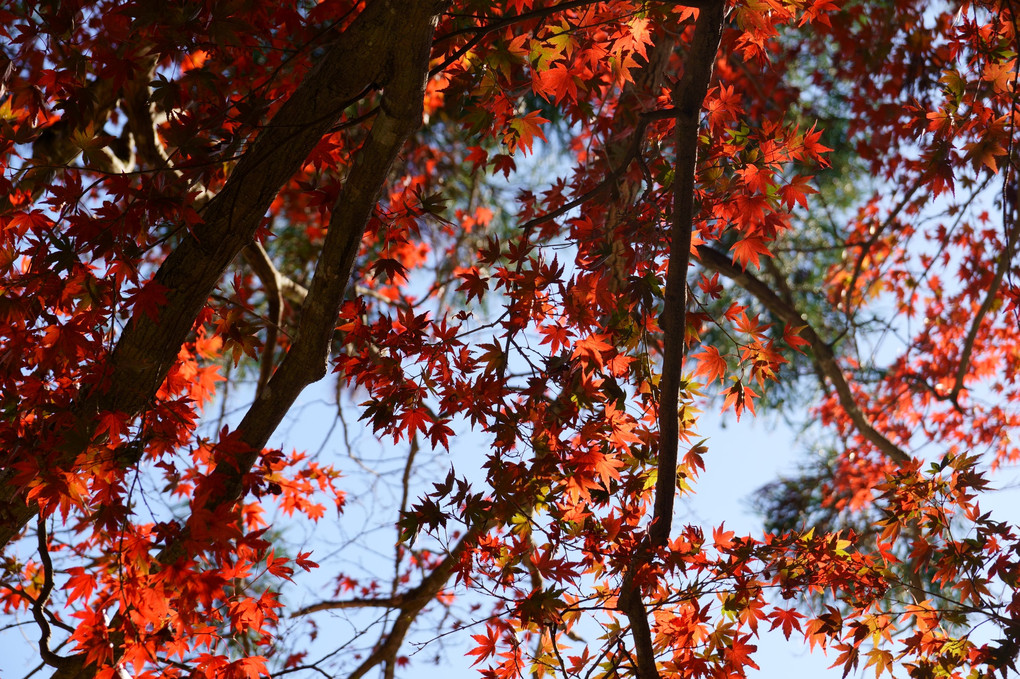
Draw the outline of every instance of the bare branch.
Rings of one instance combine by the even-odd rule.
[[[279,330],[282,323],[283,298],[282,291],[282,277],[259,241],[254,241],[243,249],[243,255],[263,284],[268,305],[269,319],[266,328],[266,338],[260,363],[260,371],[256,391],[256,400],[262,392],[270,379],[272,371]]]
[[[33,616],[41,632],[38,644],[41,658],[45,664],[58,669],[66,665],[70,659],[58,655],[51,650],[49,646],[51,631],[49,623],[44,612],[45,607],[54,586],[53,577],[53,566],[48,549],[48,541],[46,527],[46,519],[39,513],[37,524],[37,537],[38,551],[43,570],[43,584],[38,595],[32,605]]]
[[[911,456],[880,433],[872,426],[858,405],[829,344],[823,341],[798,310],[783,300],[766,284],[750,273],[735,266],[725,254],[706,246],[699,246],[697,251],[702,265],[727,277],[753,295],[771,312],[791,327],[801,327],[800,334],[810,345],[818,369],[829,381],[837,393],[840,404],[862,436],[874,445],[889,459],[899,465],[906,465],[912,460]]]
[[[965,385],[965,379],[970,367],[970,362],[977,336],[984,318],[996,302],[1001,285],[1006,273],[1010,270],[1016,250],[1018,236],[1020,236],[1020,217],[1014,215],[1012,226],[1007,226],[1007,238],[1003,250],[999,255],[994,275],[984,299],[975,315],[963,344],[953,387],[948,395],[940,397],[948,399],[955,404],[958,400],[959,394]],[[1020,205],[1020,182],[1018,182],[1016,204]]]
[[[417,587],[403,595],[403,603],[399,607],[399,614],[390,631],[372,653],[349,675],[348,679],[359,679],[380,663],[386,662],[392,665],[409,628],[423,608],[434,599],[444,587],[465,553],[490,527],[490,522],[481,519],[470,527],[457,544],[443,560]]]
[[[703,8],[697,20],[684,75],[673,91],[673,104],[677,111],[676,136],[676,161],[674,193],[674,210],[661,326],[664,334],[663,361],[659,403],[659,453],[653,517],[650,535],[653,547],[665,546],[669,538],[676,488],[676,472],[679,434],[678,427],[679,386],[685,352],[687,271],[689,266],[694,216],[694,197],[700,116],[720,43],[726,4],[720,0]]]
[[[405,595],[379,598],[337,600],[325,601],[299,609],[289,616],[294,618],[326,610],[335,610],[369,608],[398,608],[404,603]]]
[[[882,223],[873,230],[866,244],[861,250],[855,263],[854,269],[846,286],[844,304],[844,312],[848,328],[852,325],[853,309],[851,303],[857,282],[863,270],[864,264],[874,246],[882,236],[886,229],[894,223],[899,214],[909,203],[915,194],[921,187],[923,183],[919,178],[911,187],[904,196],[893,208]]]

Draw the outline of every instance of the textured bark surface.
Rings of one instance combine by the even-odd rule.
[[[383,127],[370,143],[390,149],[384,158],[368,161],[362,181],[370,185],[352,187],[342,199],[359,206],[360,213],[367,216],[386,170],[410,128],[401,135],[401,122],[421,109],[421,72],[403,72],[409,58],[419,57],[431,38],[434,17],[444,2],[406,4],[394,1],[372,2],[341,34],[240,159],[224,187],[203,209],[203,223],[192,230],[161,265],[153,281],[167,289],[167,304],[161,308],[156,322],[141,313],[125,328],[109,360],[107,376],[101,387],[85,395],[75,407],[74,440],[87,442],[95,431],[97,414],[106,410],[132,415],[139,413],[155,394],[204,304],[225,270],[251,239],[275,196],[346,107],[368,91],[388,85],[389,113],[381,117]],[[0,547],[14,539],[35,513],[35,507],[24,502],[22,490],[0,480]],[[362,224],[337,237],[351,243],[361,232]],[[70,445],[64,463],[72,460],[81,452]]]

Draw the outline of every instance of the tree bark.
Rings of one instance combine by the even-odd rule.
[[[630,622],[636,660],[636,673],[639,679],[659,679],[647,610],[641,594],[638,573],[654,556],[655,551],[668,545],[676,491],[676,473],[679,441],[678,412],[681,371],[685,353],[687,282],[694,217],[694,198],[700,116],[720,44],[726,4],[720,0],[701,8],[685,65],[684,75],[674,88],[673,103],[676,110],[676,156],[674,178],[674,211],[671,225],[664,307],[660,324],[664,334],[658,417],[659,445],[653,512],[647,542],[640,547],[621,584],[618,605]]]
[[[754,296],[768,309],[786,324],[793,327],[801,327],[800,335],[809,342],[818,371],[829,380],[837,394],[840,404],[862,436],[870,442],[890,460],[899,465],[906,465],[912,460],[911,456],[875,429],[857,404],[850,387],[830,347],[807,322],[798,310],[782,299],[766,284],[752,274],[734,265],[728,256],[708,246],[698,246],[698,256],[702,265],[725,276]]]
[[[225,270],[251,239],[275,196],[347,106],[384,83],[402,83],[409,75],[397,73],[403,65],[400,55],[420,42],[423,31],[431,35],[433,19],[445,2],[404,3],[397,0],[375,0],[342,33],[246,151],[223,188],[205,207],[202,224],[195,227],[167,257],[153,279],[166,289],[167,302],[155,321],[141,313],[126,326],[105,366],[105,377],[97,386],[83,393],[74,407],[74,422],[66,431],[69,444],[52,464],[68,470],[86,446],[93,436],[100,412],[114,411],[135,417],[151,402],[199,314]],[[25,500],[25,489],[14,486],[11,470],[0,475],[0,550],[19,534],[38,508]],[[376,189],[358,188],[360,200],[376,194]],[[408,111],[397,105],[397,117],[406,116]],[[27,445],[23,455],[35,454]]]

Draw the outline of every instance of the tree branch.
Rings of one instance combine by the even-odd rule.
[[[272,371],[279,330],[282,323],[283,297],[282,288],[282,276],[273,264],[268,254],[259,241],[254,241],[243,249],[243,255],[262,283],[265,290],[269,313],[269,321],[266,326],[266,338],[260,362],[260,371],[256,389],[256,400],[261,395],[269,381]]]
[[[49,644],[51,633],[50,626],[45,614],[45,607],[54,586],[53,577],[53,566],[48,549],[48,540],[45,522],[46,520],[40,512],[38,516],[37,529],[37,537],[38,551],[43,571],[43,584],[32,605],[33,616],[41,632],[38,644],[41,658],[45,664],[58,669],[67,664],[70,659],[58,655],[50,649]]]
[[[446,0],[418,3],[411,8],[392,4],[388,18],[387,51],[382,54],[383,74],[376,80],[385,87],[379,114],[374,121],[367,139],[357,154],[333,209],[322,249],[304,305],[296,337],[281,364],[245,414],[237,429],[247,451],[218,463],[207,481],[215,491],[210,495],[206,508],[211,511],[238,501],[244,494],[243,476],[252,468],[270,437],[305,387],[326,375],[328,355],[339,311],[365,229],[392,165],[405,141],[421,123],[424,92],[433,30],[438,11]],[[160,563],[171,563],[182,554],[184,540],[178,539],[159,554]]]
[[[959,393],[963,389],[975,343],[983,320],[997,300],[999,290],[1006,274],[1010,269],[1015,253],[1018,237],[1020,233],[1020,217],[1014,215],[1013,224],[1007,227],[1007,239],[1003,250],[999,256],[993,278],[985,297],[972,322],[963,344],[953,387],[949,394],[938,398],[951,400],[954,404],[958,404]],[[1020,182],[1017,182],[1017,193],[1016,204],[1020,205]]]
[[[369,608],[399,608],[404,602],[406,595],[398,595],[389,597],[362,599],[333,600],[320,602],[300,609],[292,613],[289,617],[294,618],[326,610],[335,610]]]
[[[105,378],[78,399],[67,439],[83,442],[91,441],[100,411],[114,411],[133,416],[142,411],[153,397],[173,363],[194,322],[226,268],[254,234],[279,189],[289,179],[348,104],[382,82],[406,78],[409,74],[389,73],[397,56],[406,48],[419,11],[409,12],[407,4],[394,0],[381,0],[368,4],[306,76],[240,160],[221,191],[204,207],[204,223],[195,227],[168,256],[155,275],[154,282],[166,289],[167,304],[160,309],[158,321],[145,314],[136,315],[124,330],[106,366]],[[4,474],[0,476],[0,549],[18,534],[36,510],[23,499],[24,489],[15,487]],[[396,121],[408,112],[399,110],[397,118],[387,116],[370,144],[389,146],[396,141]],[[344,193],[342,200],[362,204],[377,193],[379,185],[355,187]],[[54,464],[63,467],[71,465],[86,444],[68,445]],[[343,250],[334,241],[357,238],[363,225],[341,237],[342,224],[332,239],[334,251]],[[266,426],[247,423],[261,431],[252,440],[260,440]],[[259,412],[269,405],[260,399]],[[312,370],[324,372],[324,364]]]
[[[349,675],[347,679],[358,679],[382,662],[393,663],[405,636],[410,627],[422,609],[435,598],[445,585],[465,553],[490,527],[490,521],[479,519],[477,523],[471,526],[457,544],[443,560],[418,586],[401,596],[403,602],[398,608],[399,614],[391,629],[384,639],[362,663]]]
[[[78,412],[113,410],[135,414],[149,401],[173,360],[165,352],[176,352],[223,269],[251,238],[271,200],[343,108],[346,100],[365,89],[362,79],[385,87],[381,110],[351,168],[334,208],[295,340],[282,363],[237,427],[247,452],[218,464],[207,481],[214,490],[202,508],[210,510],[236,502],[244,492],[243,476],[251,469],[268,439],[304,387],[326,374],[328,353],[336,319],[365,228],[390,168],[405,140],[421,123],[425,79],[436,17],[446,0],[404,6],[395,0],[381,0],[369,6],[303,82],[241,160],[222,191],[207,206],[205,224],[169,255],[155,278],[172,291],[159,323],[137,318],[127,327],[112,357],[110,390],[88,395]],[[77,654],[61,663],[60,677],[89,677],[97,668],[85,666],[85,654]],[[7,515],[25,521],[35,509],[12,492],[2,497]],[[189,527],[157,555],[158,562],[169,565],[183,555]],[[21,531],[8,519],[0,527],[1,546]],[[94,420],[78,422],[90,434],[96,428]],[[124,363],[131,356],[139,365]]]
[[[621,584],[617,603],[630,622],[636,660],[637,679],[659,679],[654,647],[646,608],[636,579],[639,570],[652,559],[656,550],[668,545],[676,491],[676,474],[679,440],[678,410],[681,372],[686,350],[686,291],[692,239],[700,117],[720,44],[725,12],[725,2],[718,0],[702,8],[697,19],[684,74],[673,90],[673,106],[676,111],[674,191],[673,220],[671,224],[664,307],[660,324],[664,333],[663,364],[660,382],[659,409],[659,449],[653,511],[647,544],[641,545]]]
[[[882,236],[885,230],[894,223],[899,214],[909,203],[915,193],[919,190],[923,183],[919,178],[907,192],[899,203],[897,203],[880,225],[876,227],[865,245],[861,250],[855,263],[854,269],[846,286],[844,303],[845,307],[844,311],[847,327],[853,326],[852,315],[853,317],[852,301],[857,282],[863,270],[864,264],[874,246]]]
[[[676,488],[676,473],[679,437],[678,422],[679,387],[685,353],[687,272],[690,260],[694,213],[694,197],[700,116],[720,43],[726,3],[721,0],[701,9],[696,26],[683,77],[673,91],[673,105],[677,109],[674,208],[661,327],[664,335],[663,360],[659,405],[659,454],[653,516],[650,534],[653,547],[664,547],[669,538]]]
[[[818,369],[829,380],[836,391],[840,404],[862,436],[876,447],[890,460],[899,465],[906,465],[912,460],[911,456],[880,433],[872,426],[856,402],[844,375],[836,360],[831,348],[817,333],[796,308],[784,301],[766,284],[750,273],[735,266],[725,254],[704,245],[698,247],[697,252],[702,265],[725,276],[754,296],[771,312],[790,327],[802,327],[799,335],[809,342]]]
[[[131,79],[118,88],[116,79],[96,77],[85,87],[80,97],[93,103],[88,120],[78,120],[76,125],[72,116],[65,116],[44,130],[32,145],[32,165],[24,169],[14,189],[35,198],[51,185],[56,170],[70,164],[83,152],[74,135],[92,125],[94,129],[100,130],[115,107],[123,91],[136,86],[140,82],[149,83],[149,72],[156,67],[159,55],[152,52],[136,56],[141,60]],[[103,155],[112,171],[118,173],[124,170],[123,164],[107,149],[103,149]],[[0,216],[7,214],[13,209],[8,195],[0,197]]]

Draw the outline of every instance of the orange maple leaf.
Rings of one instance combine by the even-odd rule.
[[[755,268],[760,268],[760,264],[759,255],[772,256],[763,239],[758,237],[747,237],[734,244],[732,248],[733,256],[733,262],[740,265],[745,270],[749,263],[753,263]]]

